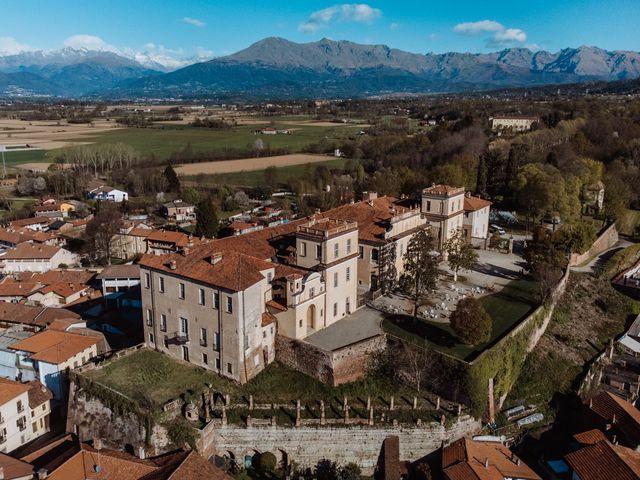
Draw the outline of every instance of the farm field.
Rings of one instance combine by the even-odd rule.
[[[201,174],[181,176],[183,186],[204,186],[216,184],[222,184],[249,187],[255,187],[264,182],[265,174],[265,166],[258,170],[242,170],[233,172],[213,174]],[[336,158],[326,161],[327,157],[323,157],[325,161],[314,162],[277,167],[276,174],[276,181],[281,184],[292,178],[298,178],[309,177],[315,167],[322,165],[330,169],[343,169],[346,159]],[[199,164],[189,164],[195,166]]]
[[[205,162],[186,164],[175,167],[177,175],[191,176],[201,174],[207,174],[230,173],[244,171],[262,170],[270,166],[281,167],[327,161],[330,157],[323,155],[299,154],[284,155],[265,157]]]

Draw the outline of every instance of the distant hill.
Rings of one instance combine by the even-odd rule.
[[[159,65],[142,65],[130,59],[108,52],[79,51],[64,48],[53,58],[44,52],[25,54],[20,58],[0,57],[0,73],[31,73],[49,82],[39,86],[36,77],[25,78],[24,90],[39,88],[71,96],[90,95],[107,98],[238,98],[255,99],[278,98],[332,98],[363,97],[396,93],[429,93],[478,91],[546,85],[634,79],[640,77],[640,53],[624,51],[607,51],[594,47],[567,48],[555,53],[515,48],[484,54],[458,53],[430,54],[416,54],[380,45],[364,45],[346,41],[323,40],[301,44],[278,38],[267,38],[231,55],[188,66],[172,72],[162,73]],[[0,80],[0,93],[6,90],[7,81],[14,82],[12,88],[20,84],[21,78],[12,77],[8,80]]]

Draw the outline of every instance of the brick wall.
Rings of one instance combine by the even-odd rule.
[[[569,264],[571,266],[576,266],[584,263],[597,255],[614,246],[618,241],[618,232],[615,223],[613,223],[600,234],[588,251],[582,254],[572,253],[570,257]]]

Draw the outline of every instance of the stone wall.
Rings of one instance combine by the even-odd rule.
[[[332,351],[326,351],[306,342],[285,337],[280,335],[276,335],[276,358],[279,362],[319,380],[324,383],[335,386],[344,383],[355,381],[364,376],[372,354],[384,350],[386,346],[386,339],[384,335],[377,335]]]
[[[378,462],[384,439],[390,436],[398,436],[400,444],[400,460],[416,460],[438,449],[442,444],[467,435],[472,435],[480,430],[481,426],[480,422],[468,416],[463,416],[447,428],[436,423],[410,427],[369,427],[365,426],[349,427],[309,427],[289,428],[264,426],[247,428],[232,426],[224,426],[212,432],[212,446],[217,455],[229,457],[242,465],[246,456],[252,456],[256,453],[269,451],[275,454],[279,461],[294,462],[302,467],[314,467],[320,460],[329,459],[341,465],[351,462],[358,464],[366,475],[372,474]]]
[[[581,254],[573,253],[570,255],[569,265],[574,266],[581,265],[597,255],[614,246],[619,241],[618,232],[615,223],[613,223],[603,231],[594,242],[588,251]]]

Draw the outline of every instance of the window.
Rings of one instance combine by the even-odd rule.
[[[339,254],[339,245],[340,244],[336,243],[334,245],[334,258],[338,258]]]
[[[361,246],[359,248],[359,258],[362,259],[364,258],[364,248],[365,247]]]
[[[226,296],[226,312],[229,313],[233,313],[233,300],[231,296]]]
[[[180,317],[180,331],[181,335],[186,336],[188,336],[188,321],[186,318]]]
[[[220,334],[216,332],[214,332],[213,337],[213,348],[215,351],[219,351],[220,349]]]
[[[163,277],[159,277],[159,291],[160,293],[164,293],[165,291],[165,284],[164,279]]]
[[[20,413],[24,410],[24,406],[21,400],[18,400],[17,404],[16,405],[18,414],[19,413]]]
[[[153,317],[151,309],[147,309],[146,312],[146,322],[147,326],[152,326],[153,321]]]
[[[146,271],[144,275],[145,283],[145,288],[150,288],[150,274],[147,272]]]
[[[200,288],[198,292],[198,301],[200,305],[204,305],[205,303],[205,290],[201,288]]]
[[[303,328],[302,327],[303,322],[301,318],[299,321],[299,328]]]
[[[221,366],[221,363],[219,358],[216,358],[215,361],[215,368],[218,370],[220,370]]]
[[[428,213],[431,209],[431,201],[427,201],[426,204],[426,210]]]
[[[218,292],[214,292],[213,297],[213,308],[218,309],[219,309],[219,294]]]
[[[334,287],[338,287],[338,272],[334,272],[333,281]]]
[[[346,270],[346,281],[349,282],[350,280],[350,267],[347,267]]]
[[[153,333],[150,332],[149,335],[149,343],[154,343],[154,338]]]
[[[316,245],[316,259],[321,259],[322,255],[322,246],[320,245]]]
[[[189,350],[187,346],[182,346],[182,354],[183,360],[188,362],[189,360]]]
[[[204,347],[208,346],[207,345],[207,332],[205,328],[201,328],[200,333],[200,345]]]
[[[233,370],[232,365],[231,363],[227,363],[227,370],[228,374],[233,374]]]
[[[180,299],[184,299],[185,297],[185,284],[183,283],[179,283],[179,297]]]
[[[208,365],[208,357],[206,353],[203,353],[202,356],[202,362],[206,365]]]
[[[347,254],[350,254],[351,252],[351,239],[347,239],[346,250]]]
[[[378,249],[372,249],[371,253],[371,257],[372,261],[378,261],[379,255]]]
[[[165,314],[161,314],[160,323],[160,330],[164,332],[168,331],[167,330],[167,318]]]
[[[34,422],[32,425],[33,434],[34,433],[38,432],[37,431],[37,422]]]
[[[313,298],[315,295],[315,288],[311,288],[310,291],[310,298]]]
[[[301,242],[300,247],[300,256],[302,257],[306,257],[307,253],[307,246],[306,242]]]
[[[336,303],[338,302],[334,303],[333,308],[333,316],[336,317],[338,313],[338,303]]]

